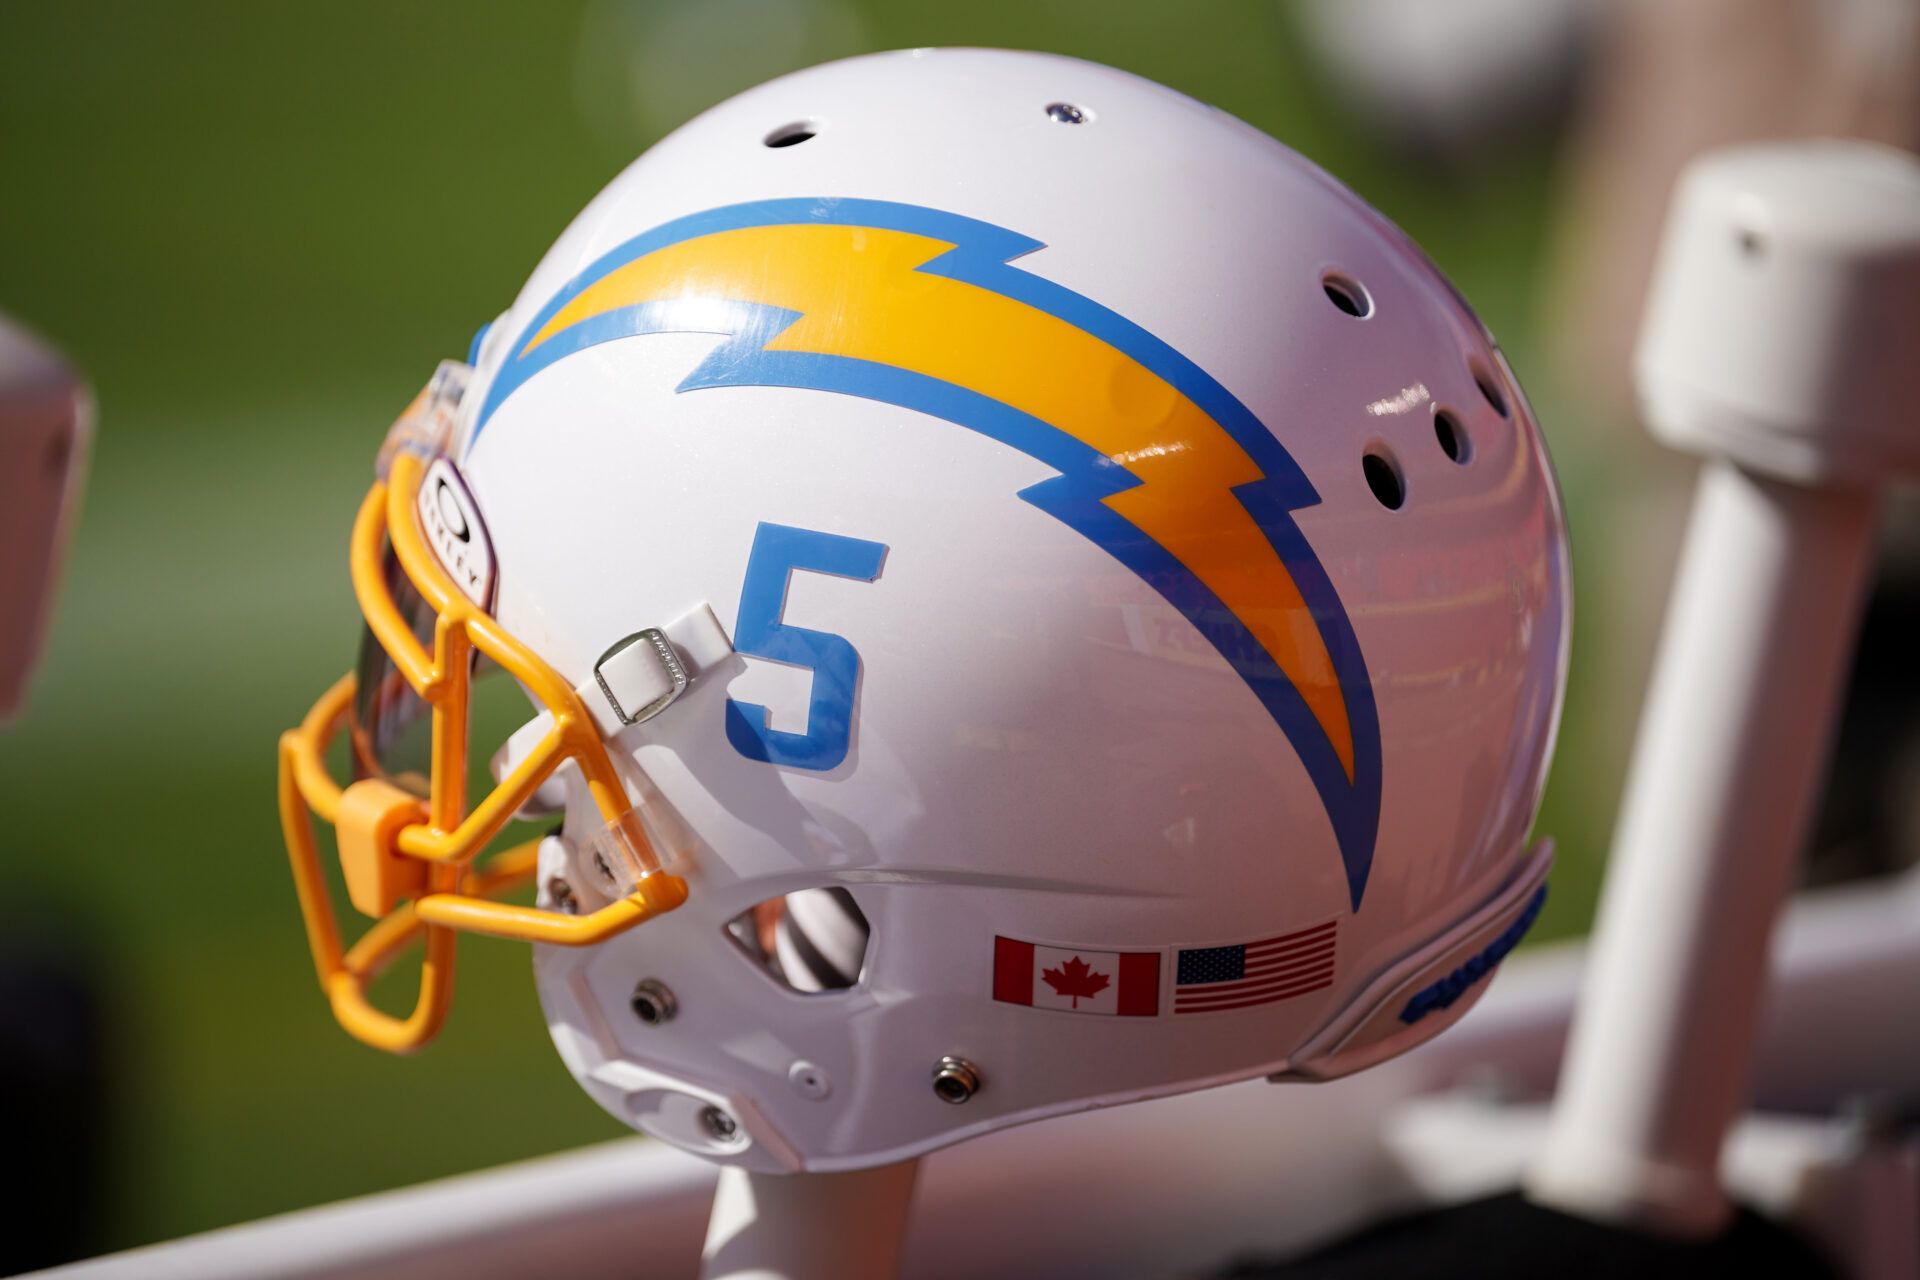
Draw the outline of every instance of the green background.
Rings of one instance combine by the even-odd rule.
[[[1535,374],[1537,285],[1555,173],[1547,144],[1507,151],[1464,176],[1423,167],[1356,131],[1305,59],[1279,5],[1096,5],[1028,0],[947,6],[845,5],[808,19],[759,3],[542,5],[358,3],[13,6],[0,39],[0,306],[67,347],[94,380],[102,416],[88,489],[46,658],[24,716],[0,732],[4,927],[90,964],[109,1013],[111,1176],[92,1249],[125,1246],[623,1133],[576,1089],[548,1045],[522,947],[483,940],[464,945],[460,993],[447,1034],[424,1055],[396,1060],[353,1043],[333,1024],[313,984],[273,809],[274,738],[351,659],[359,627],[345,574],[345,535],[384,428],[442,356],[463,356],[472,330],[503,308],[546,246],[590,196],[654,137],[710,103],[781,70],[871,48],[973,43],[1049,49],[1113,63],[1212,101],[1290,143],[1343,177],[1418,238],[1501,336],[1560,452],[1577,534],[1588,482],[1568,467],[1567,410]],[[1590,914],[1611,773],[1594,782],[1577,673],[1544,827],[1563,838],[1545,937],[1581,930]]]

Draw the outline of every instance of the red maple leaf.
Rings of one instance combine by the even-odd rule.
[[[1079,956],[1075,955],[1057,969],[1042,969],[1042,979],[1059,995],[1072,998],[1072,1008],[1076,1008],[1080,997],[1093,998],[1110,984],[1109,976],[1091,969]]]

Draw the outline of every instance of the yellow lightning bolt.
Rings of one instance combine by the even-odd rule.
[[[1225,429],[1172,385],[1116,347],[1051,314],[992,290],[916,269],[954,247],[949,241],[895,230],[824,224],[750,226],[675,243],[613,270],[574,297],[523,345],[522,355],[581,320],[622,307],[678,299],[754,303],[800,313],[765,349],[851,357],[920,373],[987,396],[1039,419],[1102,452],[1140,479],[1141,484],[1105,498],[1105,503],[1172,554],[1232,611],[1294,685],[1329,739],[1350,781],[1355,773],[1352,731],[1331,655],[1292,575],[1231,489],[1262,478],[1262,473]]]

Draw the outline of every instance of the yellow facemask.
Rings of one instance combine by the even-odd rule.
[[[663,868],[596,725],[573,686],[458,587],[431,548],[421,526],[417,501],[426,470],[450,440],[464,367],[445,365],[389,432],[374,484],[356,517],[349,554],[353,589],[372,635],[411,690],[431,709],[431,774],[423,797],[376,773],[341,787],[328,772],[324,753],[353,711],[357,677],[348,673],[279,742],[279,808],[303,917],[320,984],[343,1028],[365,1043],[401,1054],[422,1047],[438,1033],[451,999],[456,936],[460,930],[565,946],[591,946],[684,902],[686,882]],[[571,915],[495,901],[495,897],[533,878],[537,841],[515,847],[476,865],[476,858],[555,770],[570,761],[575,764],[607,826],[580,846],[629,891],[589,915]],[[469,805],[467,792],[470,695],[476,650],[515,678],[551,717],[547,730],[483,798]],[[314,837],[314,815],[334,827],[349,900],[377,922],[349,949],[344,949]],[[415,1008],[404,1019],[385,1013],[369,1002],[367,988],[407,946],[424,933],[424,956]],[[416,633],[389,584],[395,566],[434,615],[431,651]]]

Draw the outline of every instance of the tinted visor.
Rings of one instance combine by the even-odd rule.
[[[418,695],[371,629],[363,633],[350,726],[354,780],[376,775],[425,798],[429,795],[432,764],[432,706]],[[491,546],[477,507],[455,463],[443,455],[429,461],[413,504],[423,539],[449,582],[483,610],[491,603],[494,573]],[[403,566],[389,538],[381,542],[380,573],[386,595],[423,653],[434,654],[438,614]],[[481,662],[478,649],[470,649],[469,682],[496,665]]]
[[[356,671],[356,686],[349,724],[353,780],[379,776],[426,799],[432,771],[431,742],[431,707],[414,689],[370,628],[363,631]],[[389,543],[383,548],[382,578],[392,601],[424,649],[433,652],[437,613],[412,584]]]

